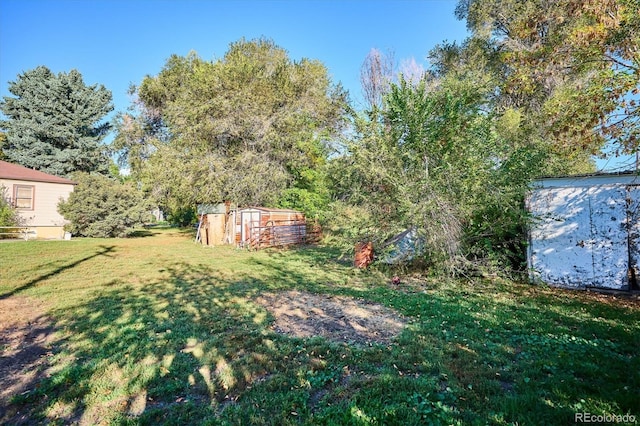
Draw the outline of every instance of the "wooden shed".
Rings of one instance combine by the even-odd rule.
[[[640,176],[633,173],[624,173],[550,178],[537,180],[527,199],[527,206],[534,219],[529,235],[528,260],[530,275],[533,281],[546,283],[553,286],[584,289],[595,288],[626,290],[637,288],[640,277]]]
[[[281,246],[306,243],[306,221],[304,213],[295,210],[258,207],[247,207],[235,210],[234,214],[235,232],[235,242],[239,247],[262,248],[272,246]]]
[[[229,202],[217,204],[202,204],[197,206],[197,212],[199,220],[196,237],[196,241],[199,241],[202,245],[212,246],[228,244],[234,244],[235,240],[234,235],[234,209]]]
[[[320,226],[316,223],[310,225],[308,230],[304,213],[296,210],[259,207],[236,208],[227,202],[222,204],[208,205],[204,204],[198,206],[199,221],[196,240],[204,245],[211,246],[227,244],[234,244],[239,247],[257,249],[275,246],[283,246],[318,242],[322,234]]]

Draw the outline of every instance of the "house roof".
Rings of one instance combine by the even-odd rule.
[[[21,180],[27,181],[42,182],[66,184],[71,184],[75,185],[76,183],[68,179],[46,173],[11,163],[0,160],[0,179]]]

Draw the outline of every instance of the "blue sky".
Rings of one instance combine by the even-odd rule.
[[[116,110],[123,110],[130,104],[126,93],[130,83],[139,84],[146,74],[156,75],[171,54],[185,55],[194,50],[203,59],[210,60],[222,57],[231,43],[243,37],[247,39],[266,37],[288,51],[292,59],[310,58],[319,60],[327,66],[334,82],[341,82],[355,101],[361,96],[359,78],[360,66],[371,48],[393,51],[398,61],[411,58],[426,66],[426,56],[431,48],[444,40],[463,40],[467,34],[465,23],[454,19],[455,0],[406,0],[402,1],[362,0],[338,1],[284,0],[188,1],[150,0],[0,0],[0,96],[8,96],[7,83],[16,79],[19,73],[43,64],[55,72],[68,71],[75,68],[81,72],[86,84],[101,83],[113,92]]]
[[[355,108],[361,107],[360,66],[371,48],[394,52],[395,61],[414,59],[419,65],[428,66],[427,54],[435,45],[444,41],[463,41],[468,35],[465,24],[454,17],[456,0],[183,0],[0,0],[0,96],[10,96],[7,83],[26,71],[43,64],[56,73],[78,69],[87,85],[102,84],[112,92],[116,111],[124,111],[131,103],[126,91],[131,84],[139,84],[145,76],[159,73],[169,56],[175,54],[183,56],[194,50],[204,60],[221,59],[231,43],[240,39],[268,38],[288,51],[291,59],[311,58],[324,62],[335,84],[339,82],[350,92]],[[619,161],[607,163],[608,168],[616,167]]]

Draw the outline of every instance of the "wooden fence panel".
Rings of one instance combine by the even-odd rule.
[[[250,248],[255,250],[270,247],[282,247],[291,245],[319,243],[322,233],[320,226],[316,223],[310,224],[302,220],[277,220],[275,221],[268,221],[265,226],[252,225],[250,233],[252,236],[249,242]]]

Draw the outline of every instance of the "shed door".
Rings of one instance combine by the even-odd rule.
[[[253,235],[251,233],[253,228],[259,226],[260,222],[260,211],[242,211],[241,214],[241,222],[242,226],[241,233],[241,240],[243,243],[249,241]],[[257,233],[257,230],[253,231]]]

